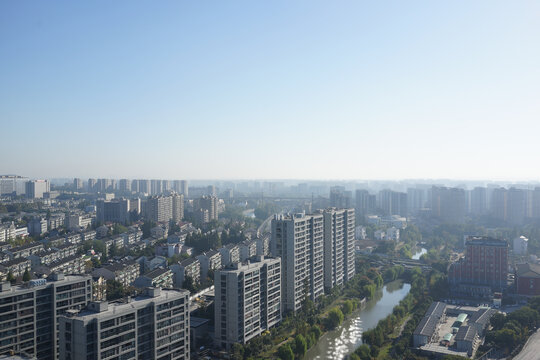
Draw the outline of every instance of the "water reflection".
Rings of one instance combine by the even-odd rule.
[[[405,284],[400,281],[393,281],[384,286],[382,290],[378,290],[373,299],[369,300],[364,308],[355,312],[339,327],[333,331],[327,333],[320,339],[318,343],[307,352],[305,359],[342,359],[348,354],[354,351],[358,346],[362,344],[361,338],[362,332],[366,329],[370,329],[376,326],[379,320],[384,318],[392,312],[394,306],[398,304],[400,300],[404,298],[410,290],[410,284]]]
[[[423,248],[421,248],[420,251],[416,252],[412,257],[412,259],[416,260],[420,259],[420,258],[422,255],[427,253],[427,249]]]

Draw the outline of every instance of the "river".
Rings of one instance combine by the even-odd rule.
[[[338,328],[323,335],[318,342],[306,354],[305,359],[342,359],[347,355],[351,353],[362,344],[361,336],[363,331],[375,327],[379,321],[389,315],[393,309],[410,291],[410,284],[404,284],[400,279],[387,284],[383,288],[377,291],[373,299],[367,301],[365,307],[356,311],[345,320]]]
[[[422,248],[412,256],[413,261],[414,260],[419,260],[422,255],[427,253],[427,249],[423,248]],[[417,247],[416,249],[418,249]]]

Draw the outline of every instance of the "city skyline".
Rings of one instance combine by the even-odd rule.
[[[539,179],[540,173],[530,165],[540,156],[536,141],[540,73],[537,67],[540,49],[534,45],[540,34],[540,4],[482,1],[471,3],[376,3],[345,2],[338,5],[321,2],[287,2],[255,3],[241,1],[217,4],[119,2],[98,4],[59,2],[52,4],[4,2],[0,5],[0,36],[4,55],[0,60],[3,82],[0,88],[0,116],[6,136],[1,144],[0,173],[14,173],[34,177],[146,177],[199,179],[208,178],[400,179],[404,178]],[[308,161],[298,161],[299,154],[307,157]]]

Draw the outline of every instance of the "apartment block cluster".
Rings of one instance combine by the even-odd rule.
[[[140,295],[134,298],[116,302],[92,301],[92,284],[91,277],[87,275],[74,275],[52,274],[47,278],[31,280],[23,285],[12,286],[9,282],[0,283],[0,326],[3,331],[0,334],[0,354],[23,354],[28,357],[40,359],[97,359],[120,358],[189,359],[189,292],[182,290],[148,288]]]
[[[324,292],[351,279],[355,274],[354,251],[355,221],[355,209],[342,209],[330,208],[325,210],[320,210],[312,214],[301,213],[290,215],[276,215],[272,222],[271,254],[276,257],[280,257],[282,265],[282,303],[284,312],[297,312],[305,299],[317,300]]]

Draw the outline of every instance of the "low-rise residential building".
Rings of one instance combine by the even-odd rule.
[[[157,268],[137,278],[134,283],[134,286],[140,288],[152,287],[167,288],[173,288],[173,274],[171,270],[166,268]]]
[[[57,251],[59,254],[61,258],[65,258],[69,256],[73,256],[73,255],[77,254],[79,247],[78,245],[69,243],[63,243],[63,244],[56,246],[52,246],[51,249]]]
[[[21,258],[26,258],[33,254],[38,253],[44,250],[42,243],[38,242],[33,242],[21,246],[10,248],[4,252],[12,259]]]
[[[29,271],[31,268],[31,261],[25,258],[19,258],[21,257],[0,263],[0,272],[4,278],[11,272],[15,278],[23,275],[27,268]]]
[[[80,233],[68,233],[70,234],[66,234],[66,242],[72,244],[80,244],[82,241],[82,237]]]
[[[270,236],[267,234],[255,239],[257,247],[257,255],[262,256],[268,256],[270,253]]]
[[[398,228],[394,227],[391,227],[386,230],[386,240],[390,240],[398,242],[399,241],[400,231]]]
[[[195,257],[199,260],[201,269],[201,279],[207,279],[209,270],[215,271],[222,267],[221,260],[221,255],[218,251],[214,250],[209,251]]]
[[[64,226],[65,222],[65,214],[53,214],[47,221],[48,231],[50,231],[61,227]]]
[[[459,352],[466,352],[470,357],[479,345],[479,339],[477,331],[474,326],[461,326],[458,331],[455,338],[456,345]]]
[[[34,271],[38,274],[47,275],[54,273],[75,274],[84,274],[86,271],[86,267],[84,259],[80,256],[76,255],[73,255],[54,261],[47,265],[41,265],[36,267]]]
[[[33,218],[33,219],[29,221],[27,225],[28,231],[31,235],[35,235],[39,236],[47,232],[48,228],[47,220],[43,218]]]
[[[88,230],[81,233],[82,240],[85,242],[90,241],[92,241],[96,239],[96,231],[94,230]]]
[[[384,240],[386,237],[386,232],[383,230],[378,230],[374,232],[374,236],[375,240]]]
[[[95,218],[95,216],[88,214],[72,214],[68,216],[67,221],[67,227],[72,230],[76,230],[85,229],[89,227],[93,222]]]
[[[199,260],[195,258],[189,258],[177,263],[170,266],[171,271],[174,273],[174,287],[183,287],[185,281],[188,276],[192,280],[194,284],[200,283],[201,268]]]
[[[242,262],[246,261],[252,257],[257,255],[257,244],[255,240],[245,240],[239,244],[239,248],[240,260]]]
[[[152,228],[150,232],[151,236],[152,237],[156,239],[162,239],[167,237],[168,233],[168,229],[164,226],[157,226],[153,228]]]
[[[104,277],[100,276],[95,276],[97,277],[92,277],[92,301],[105,301],[107,298],[107,285],[106,280]]]
[[[540,265],[528,263],[522,264],[516,264],[516,290],[518,294],[528,296],[536,296],[540,295]]]
[[[227,244],[227,245],[219,249],[220,255],[221,253],[222,258],[221,262],[223,266],[227,266],[231,264],[236,263],[240,261],[240,251],[238,245],[234,244]]]
[[[40,265],[48,265],[53,262],[62,259],[63,257],[61,253],[57,251],[51,249],[49,250],[44,251],[29,256],[28,259],[31,261],[32,265],[32,269]]]
[[[5,242],[9,240],[15,239],[16,236],[15,233],[16,228],[13,222],[6,224],[1,224],[0,227],[0,242]]]
[[[93,270],[92,275],[93,277],[100,276],[104,277],[107,280],[114,280],[119,282],[125,287],[132,285],[135,280],[140,275],[140,271],[139,264],[133,260],[124,260],[111,264],[107,264]]]

